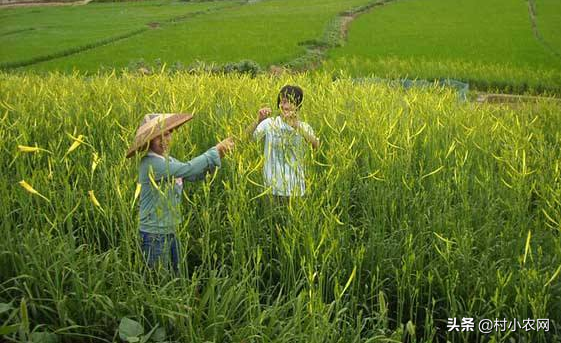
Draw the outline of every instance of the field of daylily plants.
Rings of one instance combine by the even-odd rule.
[[[561,290],[561,153],[560,145],[561,106],[554,101],[504,106],[461,102],[453,91],[436,87],[403,90],[390,85],[335,81],[327,74],[268,76],[161,74],[146,76],[131,74],[84,77],[73,75],[0,75],[0,143],[3,180],[0,187],[1,205],[0,330],[8,341],[88,342],[92,341],[265,342],[559,342]],[[195,112],[197,117],[175,133],[170,154],[186,161],[228,136],[236,136],[237,148],[223,160],[222,168],[203,182],[189,184],[183,198],[184,223],[177,231],[183,245],[179,275],[149,274],[139,252],[137,181],[138,158],[127,161],[124,156],[143,113],[158,112]],[[272,207],[265,192],[261,171],[263,160],[262,145],[244,137],[243,131],[263,105],[274,106],[277,92],[286,83],[301,85],[306,93],[300,116],[314,128],[322,144],[308,156],[308,195],[285,209]],[[484,320],[519,320],[518,330],[454,331],[451,319],[474,318],[475,325]],[[548,329],[536,327],[537,320],[547,319]]]

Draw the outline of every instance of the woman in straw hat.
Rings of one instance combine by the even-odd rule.
[[[221,157],[232,149],[234,144],[231,138],[225,139],[199,156],[187,162],[182,162],[168,155],[168,150],[172,131],[193,118],[190,114],[146,114],[143,119],[137,131],[134,142],[127,152],[127,159],[139,152],[147,151],[146,155],[142,157],[139,169],[139,182],[141,186],[140,197],[140,229],[142,253],[148,265],[152,268],[161,263],[165,268],[172,267],[174,271],[178,271],[179,245],[175,235],[175,229],[182,221],[180,206],[184,180],[193,181],[204,179],[205,174],[212,171],[221,165]]]

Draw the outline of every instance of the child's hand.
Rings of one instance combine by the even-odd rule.
[[[293,116],[292,117],[288,117],[288,120],[286,121],[290,127],[291,126],[293,129],[297,130],[301,128],[300,123],[300,121]]]
[[[270,108],[266,107],[265,108],[261,108],[258,112],[258,122],[260,122],[264,120],[270,116],[272,112],[272,111]]]
[[[223,140],[216,145],[216,147],[218,151],[221,158],[227,153],[233,150],[235,144],[233,139],[234,138],[230,137]]]

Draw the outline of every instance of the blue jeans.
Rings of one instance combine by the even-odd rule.
[[[160,263],[164,268],[168,269],[171,267],[174,272],[178,272],[179,254],[179,243],[174,233],[168,234],[159,234],[140,231],[141,241],[141,248],[144,259],[148,266],[153,269]]]

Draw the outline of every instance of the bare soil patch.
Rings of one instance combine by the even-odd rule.
[[[477,102],[482,103],[492,103],[497,104],[501,103],[503,104],[507,103],[511,104],[544,101],[544,100],[549,101],[557,102],[561,103],[561,99],[549,97],[535,96],[520,95],[508,94],[496,94],[480,93],[477,97]]]
[[[53,6],[70,6],[83,5],[87,4],[93,0],[81,0],[83,1],[61,2],[52,1],[54,2],[13,2],[9,3],[5,2],[0,3],[0,9],[4,8],[23,7],[30,7]]]

